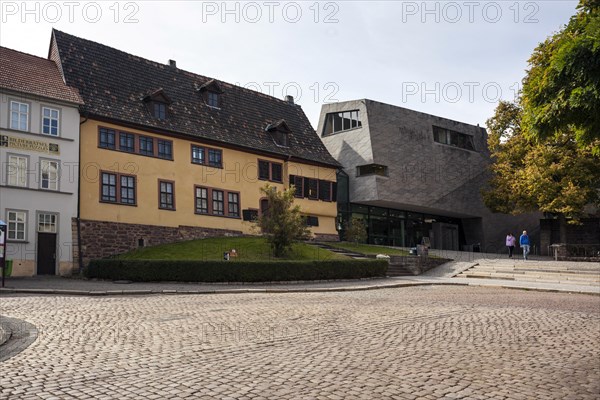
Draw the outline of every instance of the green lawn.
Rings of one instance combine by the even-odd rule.
[[[151,259],[174,260],[223,260],[223,253],[232,249],[237,251],[238,257],[230,259],[234,260],[257,261],[273,259],[270,247],[265,238],[255,237],[221,237],[219,238],[210,238],[142,248],[117,256],[122,259]],[[284,259],[305,260],[322,260],[345,259],[349,258],[332,252],[302,243],[298,243],[293,246],[293,251]]]
[[[363,244],[357,244],[349,242],[339,242],[335,243],[326,243],[330,246],[360,253],[368,255],[375,255],[380,254],[405,256],[409,254],[407,251],[399,249],[386,247],[382,246]]]

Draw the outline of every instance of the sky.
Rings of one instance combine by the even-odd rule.
[[[576,10],[577,0],[525,1],[370,1],[121,1],[0,1],[0,45],[47,58],[52,28],[107,45],[150,60],[166,63],[171,59],[176,60],[178,68],[242,86],[281,98],[289,94],[300,104],[313,125],[317,126],[321,105],[325,103],[367,98],[484,127],[500,99],[513,100],[527,68],[527,61],[537,44],[566,24]]]

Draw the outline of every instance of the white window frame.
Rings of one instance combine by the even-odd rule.
[[[27,210],[6,210],[7,224],[7,240],[24,242],[27,241]],[[24,220],[20,221],[18,220],[18,214],[22,214]],[[23,238],[18,238],[18,234],[21,230],[23,233]],[[11,225],[14,224],[14,229],[11,230]],[[11,214],[13,214],[13,218],[11,218]],[[19,229],[20,226],[23,229]]]
[[[39,166],[39,188],[44,190],[59,191],[60,167],[60,163],[58,160],[46,159],[40,159]],[[50,179],[50,175],[48,175],[48,187],[44,187],[44,164],[46,163],[51,164],[55,164],[55,168],[56,172],[54,179]]]
[[[45,135],[54,136],[60,136],[60,109],[49,107],[43,106],[42,109],[42,115],[41,113],[42,120],[41,133]],[[55,135],[51,133],[52,128],[51,123],[54,119],[57,125],[56,128],[57,130]],[[49,122],[48,129],[49,129],[48,133],[44,132],[46,126],[45,122],[46,118]],[[47,111],[51,112],[49,116],[46,116],[45,113]],[[52,112],[56,112],[56,117],[52,117]]]
[[[23,131],[29,131],[29,124],[30,104],[28,103],[12,100],[10,100],[9,111],[9,119],[10,129],[18,130]],[[25,129],[21,129],[21,116],[24,114],[25,116]],[[17,125],[16,128],[13,124],[13,115],[15,112],[18,117]],[[26,106],[26,110],[25,113],[21,112],[21,106]],[[16,110],[14,109],[16,105]]]
[[[57,233],[58,229],[58,216],[56,213],[52,213],[48,212],[38,211],[37,216],[37,232],[46,233]],[[43,229],[39,228],[43,225],[46,227]],[[46,229],[47,226],[50,229]],[[43,217],[43,222],[42,220]]]
[[[7,174],[6,181],[9,186],[20,187],[28,187],[28,169],[29,157],[21,155],[15,154],[8,154],[7,161]],[[22,162],[25,165],[21,165]]]

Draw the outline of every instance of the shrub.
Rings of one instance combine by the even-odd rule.
[[[218,282],[258,282],[281,281],[345,279],[355,279],[372,277],[385,276],[387,270],[388,262],[384,260],[337,260],[315,261],[294,261],[284,260],[263,262],[247,261],[146,260],[108,259],[92,260],[84,272],[85,277],[112,280],[150,281]]]

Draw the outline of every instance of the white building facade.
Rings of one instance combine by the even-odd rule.
[[[77,264],[77,260],[73,260],[73,246],[76,242],[72,226],[77,214],[79,167],[79,106],[81,100],[76,90],[65,85],[55,62],[1,47],[0,57],[3,61],[0,71],[0,217],[7,225],[6,259],[13,260],[13,276],[54,275],[69,275]]]

